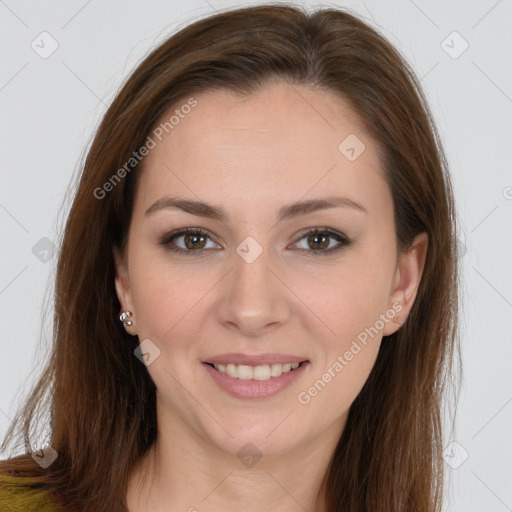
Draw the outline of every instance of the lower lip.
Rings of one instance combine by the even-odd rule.
[[[271,377],[270,379],[261,381],[252,379],[246,380],[231,377],[228,375],[217,370],[213,367],[206,363],[202,363],[206,370],[217,384],[225,391],[231,395],[238,398],[261,398],[273,396],[283,390],[297,380],[306,370],[309,365],[309,361],[303,363],[295,369],[285,373],[278,377]]]

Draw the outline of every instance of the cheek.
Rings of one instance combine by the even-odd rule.
[[[381,311],[379,302],[372,296],[363,293],[364,289],[358,289],[352,288],[339,295],[327,313],[326,321],[335,334],[324,338],[324,342],[322,362],[319,372],[330,372],[324,377],[329,380],[329,375],[337,375],[336,379],[338,386],[334,383],[339,403],[348,403],[355,397],[365,381],[376,359],[382,338],[382,327],[378,322]]]
[[[212,298],[218,293],[217,288],[226,269],[220,269],[216,272],[206,263],[200,264],[189,261],[184,257],[179,260],[174,256],[167,256],[164,250],[160,252],[152,249],[135,251],[131,260],[130,276],[137,319],[138,336],[141,341],[148,338],[157,345],[165,359],[176,356],[186,359],[195,359],[198,344],[194,343],[208,335],[204,326],[208,316],[211,312]]]
[[[162,341],[167,333],[186,313],[191,307],[189,299],[193,287],[184,286],[186,280],[179,277],[181,273],[171,268],[159,248],[147,248],[143,246],[136,249],[129,255],[130,267],[130,276],[134,305],[137,316],[137,327],[139,338],[148,338]]]
[[[181,334],[188,326],[197,324],[194,318],[199,310],[201,299],[213,284],[208,284],[206,275],[202,280],[192,276],[180,276],[180,272],[172,271],[168,268],[157,269],[149,266],[133,280],[134,299],[138,320],[137,326],[145,337],[153,337],[162,341],[172,337],[178,330]]]
[[[345,344],[357,336],[363,330],[374,325],[384,311],[387,304],[390,291],[389,284],[391,277],[390,265],[377,265],[362,254],[346,260],[335,270],[307,278],[302,277],[295,283],[294,288],[310,311],[308,317],[312,317],[311,312],[315,313],[329,329],[327,339],[331,338],[334,345]]]
[[[314,365],[310,376],[306,384],[308,387],[301,390],[302,394],[298,397],[301,404],[308,404],[303,414],[321,415],[326,422],[335,421],[342,413],[346,412],[363,387],[375,363],[382,338],[382,327],[380,317],[387,300],[387,282],[379,272],[356,272],[353,267],[351,272],[339,273],[331,277],[329,287],[325,286],[323,294],[318,293],[315,300],[310,294],[311,308],[315,310],[332,331],[328,335],[315,338],[318,344],[318,364]]]

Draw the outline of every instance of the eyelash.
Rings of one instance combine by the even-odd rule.
[[[350,239],[343,234],[335,231],[329,228],[314,228],[301,234],[300,238],[295,243],[299,242],[309,236],[322,234],[334,239],[339,243],[339,245],[329,249],[324,250],[298,249],[309,254],[306,255],[313,257],[330,254],[338,251],[352,243]],[[164,236],[160,243],[168,251],[181,254],[188,256],[194,256],[203,255],[208,249],[189,250],[180,248],[172,247],[171,242],[180,237],[188,234],[204,236],[210,238],[208,233],[198,228],[183,228],[170,233]]]

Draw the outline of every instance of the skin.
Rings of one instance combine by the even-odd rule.
[[[365,383],[375,361],[383,335],[393,334],[405,320],[416,296],[428,243],[427,234],[419,234],[409,251],[397,256],[392,197],[381,168],[377,144],[364,132],[345,102],[328,92],[276,82],[242,100],[225,91],[209,91],[195,96],[199,104],[147,155],[136,194],[126,254],[113,250],[117,272],[115,284],[122,311],[133,311],[128,333],[152,340],[161,353],[147,368],[157,387],[158,440],[132,474],[126,495],[130,512],[276,510],[286,512],[325,511],[322,479],[346,421],[349,407]],[[310,361],[307,371],[289,387],[271,398],[238,399],[219,389],[200,362],[226,352],[294,354]],[[307,405],[298,402],[298,393],[306,391],[351,345],[358,335],[399,302],[402,311],[379,332]],[[317,211],[276,223],[278,209],[299,200],[322,198],[335,193],[361,203],[367,211],[339,207]],[[225,223],[171,208],[143,215],[155,201],[167,195],[208,202],[225,208],[229,216]],[[185,227],[203,229],[209,236],[200,243],[202,256],[185,235],[174,239],[174,245],[195,254],[174,254],[159,244],[165,235]],[[333,237],[319,246],[302,234],[308,228],[330,228],[345,235],[353,242],[329,254],[325,249],[340,245]],[[356,134],[366,147],[357,159],[350,162],[337,147],[350,134]],[[248,235],[256,239],[264,252],[248,264],[235,250]],[[249,441],[264,455],[252,468],[243,464],[236,453]]]

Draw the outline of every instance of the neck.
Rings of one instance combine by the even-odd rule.
[[[249,443],[237,453],[228,453],[178,421],[173,424],[173,431],[159,428],[157,439],[130,478],[127,497],[130,512],[164,512],[180,511],[195,512],[206,509],[210,512],[226,512],[244,510],[252,512],[275,510],[282,512],[301,512],[306,511],[325,512],[325,478],[329,463],[343,427],[336,423],[331,430],[307,440],[290,452],[257,458],[255,449]]]

